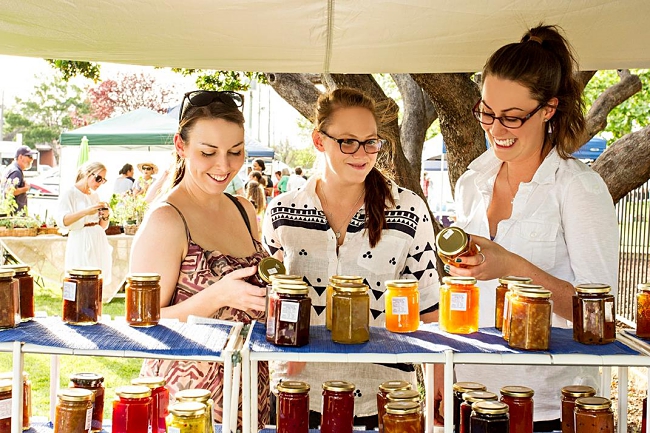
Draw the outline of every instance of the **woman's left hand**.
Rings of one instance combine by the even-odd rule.
[[[483,237],[472,235],[472,240],[479,246],[480,252],[476,255],[457,258],[455,263],[467,265],[469,267],[464,268],[453,266],[449,266],[448,273],[453,276],[467,276],[476,278],[478,280],[489,280],[498,278],[515,273],[517,263],[521,258],[515,254],[510,252],[498,244]]]

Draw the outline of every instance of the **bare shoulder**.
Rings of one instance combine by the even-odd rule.
[[[135,241],[144,240],[148,242],[154,242],[158,245],[165,244],[163,245],[174,244],[182,240],[185,244],[186,236],[185,225],[181,216],[175,208],[166,203],[159,203],[149,210],[137,233]]]
[[[235,199],[239,201],[239,202],[244,208],[248,216],[250,222],[251,221],[256,221],[256,212],[254,207],[250,201],[244,197],[242,196],[235,196]]]

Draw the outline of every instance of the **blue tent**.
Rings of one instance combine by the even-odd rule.
[[[595,161],[606,148],[607,144],[607,140],[603,138],[595,136],[576,151],[572,154],[575,158],[583,160]]]

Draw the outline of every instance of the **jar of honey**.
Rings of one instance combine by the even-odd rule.
[[[443,284],[440,288],[439,315],[439,325],[441,330],[451,333],[460,334],[468,334],[478,331],[479,315],[479,289],[476,285],[476,279],[471,277],[453,277],[449,276],[443,278]]]
[[[590,433],[594,432],[603,433],[614,433],[614,418],[610,400],[602,397],[582,397],[575,400],[575,433]]]
[[[18,281],[14,279],[15,272],[11,269],[0,269],[0,329],[15,328],[21,321],[20,312],[20,303]]]
[[[28,373],[24,371],[23,376],[23,430],[28,430],[30,427],[30,421],[32,414],[32,384],[30,379]],[[0,373],[0,381],[7,380],[13,381],[13,372],[7,372],[3,373]],[[7,412],[0,408],[0,414],[11,413],[11,404],[7,404]],[[2,415],[0,415],[0,426],[2,423]],[[2,406],[3,402],[0,402],[0,406]],[[0,427],[0,432],[4,431]],[[11,392],[8,397],[11,398]],[[11,386],[9,390],[11,391]]]
[[[389,280],[385,282],[386,289],[385,300],[386,329],[392,332],[403,333],[413,332],[417,330],[420,322],[419,299],[418,280],[401,279],[403,280]]]
[[[472,404],[479,401],[497,401],[499,397],[495,394],[487,391],[470,391],[462,394],[463,401],[460,407],[459,433],[470,433],[470,420],[472,409]]]
[[[57,395],[57,404],[55,410],[54,433],[89,433],[91,428],[93,401],[93,392],[86,389],[68,388],[60,391]]]
[[[189,402],[197,402],[203,404],[206,408],[205,415],[205,433],[214,433],[214,424],[215,424],[213,411],[214,403],[213,398],[212,400],[210,390],[196,388],[194,389],[186,389],[176,392],[175,396],[174,396],[176,403]]]
[[[487,390],[486,386],[480,383],[474,382],[457,382],[453,384],[453,419],[454,433],[460,433],[460,408],[464,400],[463,395],[464,393],[476,391],[485,391]]]
[[[387,381],[380,384],[377,396],[378,427],[380,432],[383,432],[383,416],[385,413],[385,406],[388,402],[387,395],[393,391],[408,390],[412,389],[412,385],[408,382],[400,380],[395,380],[391,381]]]
[[[575,402],[578,398],[587,397],[592,397],[596,395],[596,391],[592,386],[573,385],[566,386],[561,389],[562,396],[561,399],[561,415],[562,433],[575,433],[574,418],[575,406]]]
[[[292,381],[282,381],[277,386],[278,393],[276,423],[277,423],[277,433],[308,433],[309,429],[309,392],[310,388],[308,384],[304,382]]]
[[[470,433],[509,433],[509,422],[508,405],[502,402],[490,401],[480,401],[472,404],[472,413],[470,417]]]
[[[63,309],[62,320],[66,323],[76,325],[89,325],[96,324],[101,316],[102,304],[102,286],[101,269],[93,268],[77,268],[68,270],[68,276],[64,279],[63,286]]]
[[[34,295],[34,278],[29,274],[30,266],[25,264],[15,264],[13,265],[6,265],[1,268],[12,269],[15,273],[14,278],[17,280],[19,289],[20,307],[20,314],[22,322],[30,320],[35,316]]]
[[[131,380],[131,385],[136,385],[147,386],[151,391],[152,407],[150,423],[152,427],[152,433],[166,433],[166,419],[169,413],[169,391],[165,386],[167,381],[161,377],[139,377]]]
[[[179,402],[169,407],[169,414],[166,423],[168,432],[185,433],[206,433],[206,405],[198,402]]]
[[[309,286],[304,281],[292,280],[275,279],[273,283],[273,293],[270,300],[270,304],[269,308],[272,312],[272,321],[268,323],[273,329],[270,334],[272,337],[269,341],[269,333],[267,333],[267,340],[276,345],[298,347],[303,346],[309,343],[309,332],[311,312],[311,300],[309,297]]]
[[[573,339],[584,344],[604,344],[613,342],[616,338],[615,321],[615,303],[614,296],[610,294],[611,286],[604,284],[597,284],[583,284],[576,286],[576,294],[572,296],[573,306]]]
[[[516,284],[514,295],[510,300],[510,319],[508,343],[510,347],[528,350],[548,350],[550,341],[552,309],[551,292],[538,285],[526,284]]]
[[[77,373],[70,376],[70,382],[69,386],[72,388],[87,389],[94,393],[94,401],[92,414],[91,431],[97,432],[102,431],[104,404],[104,399],[105,391],[103,382],[105,378],[101,375],[93,373]]]
[[[161,309],[160,300],[160,275],[155,273],[135,273],[127,276],[127,284],[125,290],[125,317],[128,324],[134,327],[148,327],[157,325],[160,319],[160,313]]]
[[[385,413],[383,417],[384,433],[420,433],[424,431],[422,412],[420,404],[415,402],[407,401],[402,401],[398,402],[390,402],[386,404]]]
[[[353,430],[354,408],[354,396],[355,384],[344,381],[328,381],[323,383],[322,404],[321,433],[335,433],[350,432]]]
[[[113,402],[112,423],[112,433],[149,433],[150,431],[151,395],[151,390],[145,386],[122,386],[115,389],[116,398]]]
[[[363,283],[363,277],[359,276],[335,275],[329,278],[329,282],[326,289],[326,328],[331,331],[332,327],[332,298],[334,291],[334,286],[341,283]]]
[[[534,404],[533,400],[534,390],[530,388],[522,386],[505,386],[500,389],[501,396],[500,401],[508,405],[509,419],[509,428],[511,432],[526,433],[533,433],[534,409]]]
[[[332,299],[333,312],[332,319],[332,331],[331,336],[333,341],[342,344],[357,344],[367,342],[370,336],[369,326],[370,304],[367,285],[359,283],[341,283],[335,286],[335,292]]]
[[[637,285],[638,291],[636,296],[637,306],[636,323],[637,321],[636,336],[640,338],[650,339],[650,282],[646,283],[642,283]]]
[[[479,251],[478,247],[472,239],[470,235],[460,228],[456,227],[448,227],[441,230],[436,237],[436,247],[437,253],[443,262],[448,265],[457,267],[466,268],[468,265],[456,263],[455,259],[459,257],[470,256],[477,255]]]
[[[532,279],[527,277],[511,276],[507,276],[505,277],[499,278],[499,285],[496,289],[495,321],[495,328],[499,330],[503,330],[503,322],[505,315],[504,305],[506,293],[510,291],[509,285],[521,283],[528,284],[532,282]]]

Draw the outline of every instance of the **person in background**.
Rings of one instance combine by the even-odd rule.
[[[133,194],[136,195],[146,194],[149,188],[155,181],[154,175],[158,173],[158,167],[154,163],[150,162],[142,163],[137,165],[138,169],[142,174],[135,182],[133,186]]]
[[[24,180],[24,171],[28,170],[32,167],[34,156],[39,152],[22,144],[16,151],[14,160],[6,170],[4,174],[3,182],[4,182],[3,192],[6,193],[11,185],[13,188],[13,193],[17,207],[13,213],[17,214],[21,213],[27,205],[27,193],[32,186]]]
[[[133,178],[134,170],[132,165],[127,163],[120,169],[119,173],[120,177],[118,177],[115,181],[113,189],[113,193],[121,195],[128,192],[132,189],[135,179]]]
[[[471,163],[455,186],[457,225],[469,233],[480,248],[480,254],[456,261],[471,267],[449,267],[450,275],[477,277],[481,289],[480,326],[494,326],[495,291],[500,277],[510,275],[526,276],[552,292],[554,326],[568,327],[572,317],[572,297],[575,285],[583,283],[604,283],[611,286],[612,294],[616,297],[619,241],[615,209],[606,185],[599,175],[570,155],[581,146],[585,123],[583,115],[582,85],[575,80],[576,62],[568,43],[555,26],[542,25],[529,30],[519,42],[503,46],[489,58],[483,70],[481,96],[472,111],[486,133],[491,148]],[[534,431],[560,430],[560,389],[565,385],[584,384],[599,388],[598,368],[579,366],[480,366],[461,365],[456,368],[457,381],[480,381],[493,391],[505,385],[524,385],[535,390]]]
[[[254,170],[249,173],[249,182],[251,181],[255,181],[264,188],[266,184],[266,177],[260,172],[256,170]]]
[[[261,184],[265,187],[264,188],[266,197],[273,197],[273,188],[274,184],[272,178],[265,174],[265,162],[261,159],[257,159],[253,161],[252,166],[253,171],[259,171],[265,179],[265,182]]]
[[[301,167],[297,166],[294,170],[294,173],[290,175],[287,184],[287,191],[294,191],[301,187],[305,185],[307,181],[303,176]]]
[[[261,225],[266,207],[266,200],[263,187],[256,181],[252,180],[247,184],[246,191],[246,198],[252,203],[256,213],[260,238],[261,236]]]
[[[278,183],[279,183],[278,189],[280,194],[288,191],[287,186],[288,181],[290,177],[290,173],[288,168],[284,167],[281,171],[281,176]]]
[[[232,195],[244,195],[244,184],[240,177],[236,174],[230,182],[227,187],[225,191],[226,192]]]
[[[421,187],[423,191],[423,194],[426,200],[428,197],[430,183],[430,180],[428,179],[428,175],[425,171],[422,175],[421,182]]]

